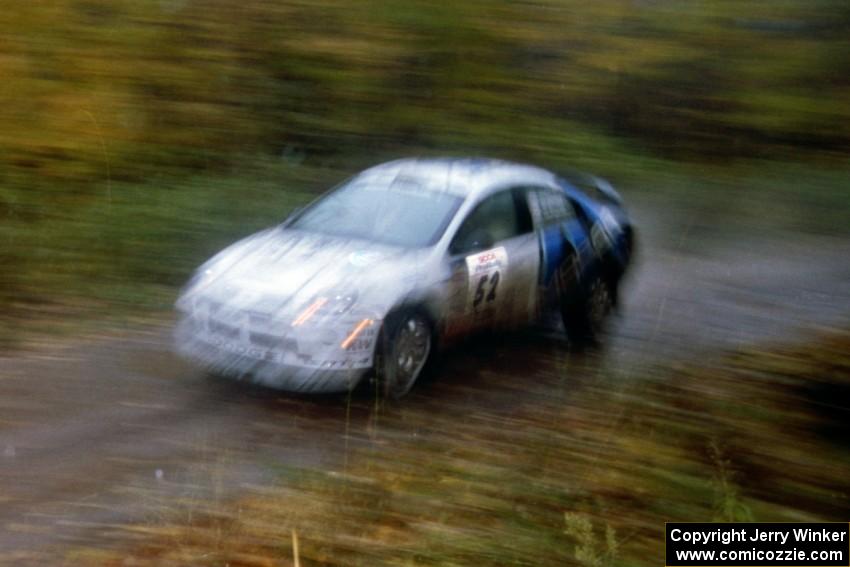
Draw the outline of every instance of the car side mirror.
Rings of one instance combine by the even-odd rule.
[[[293,209],[286,218],[282,224],[283,226],[287,226],[292,222],[303,212],[304,208],[303,206],[298,206]]]

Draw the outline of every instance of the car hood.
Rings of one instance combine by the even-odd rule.
[[[396,294],[403,291],[403,282],[412,280],[408,276],[415,268],[421,253],[362,241],[278,228],[262,232],[236,243],[218,254],[200,268],[194,282],[186,289],[187,294],[200,293],[217,296],[220,300],[228,301],[247,296],[273,298],[299,305],[319,294],[333,291],[345,293],[356,292],[362,301],[374,305],[391,302]]]

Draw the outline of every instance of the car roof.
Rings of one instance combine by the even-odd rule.
[[[440,158],[411,158],[398,160],[375,166],[364,171],[357,176],[358,181],[378,181],[388,184],[407,184],[428,190],[444,192],[462,197],[466,199],[483,195],[501,186],[512,183],[551,184],[557,179],[553,173],[538,167],[506,161],[487,158],[465,158],[444,157]]]

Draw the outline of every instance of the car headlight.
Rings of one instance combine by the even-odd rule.
[[[358,293],[355,291],[340,291],[318,295],[304,307],[292,321],[292,326],[297,327],[303,325],[316,316],[328,315],[337,316],[342,315],[351,310],[356,303],[358,298]]]
[[[328,308],[330,312],[336,315],[340,315],[350,311],[355,304],[358,298],[358,294],[356,291],[342,292],[331,294],[328,304]]]

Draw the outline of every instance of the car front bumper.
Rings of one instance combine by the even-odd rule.
[[[253,382],[277,389],[302,393],[325,393],[344,392],[352,390],[372,367],[371,358],[343,356],[336,352],[306,357],[284,347],[268,348],[235,338],[231,340],[207,331],[190,316],[185,316],[178,324],[174,331],[175,349],[179,355],[217,374]]]

